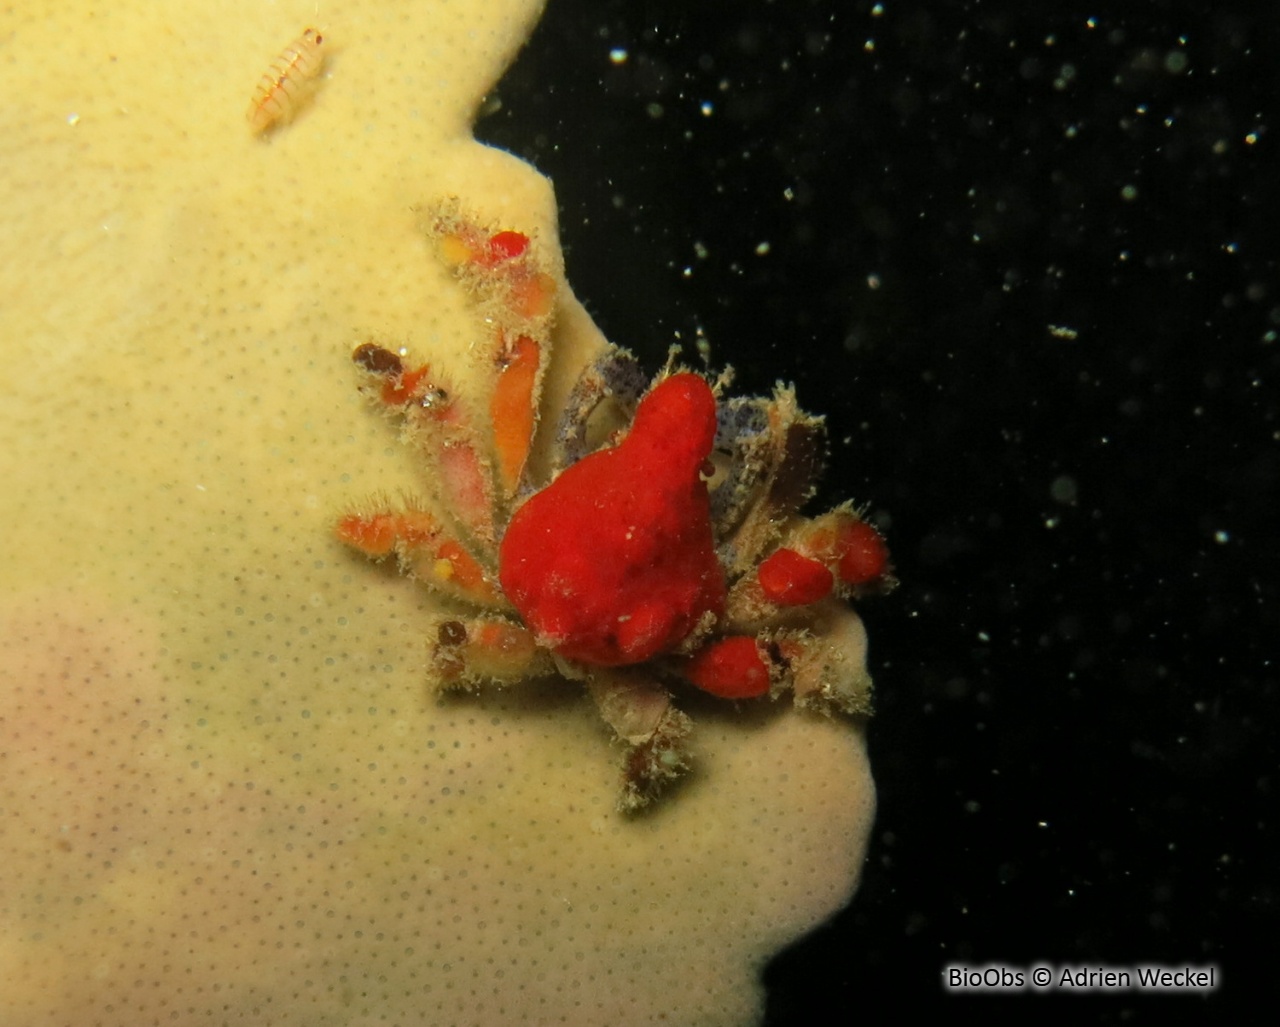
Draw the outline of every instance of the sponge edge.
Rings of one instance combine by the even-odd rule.
[[[213,18],[209,32],[173,33],[137,0],[121,0],[106,20],[73,3],[51,16],[0,13],[0,33],[23,41],[0,71],[0,92],[32,99],[0,114],[14,153],[0,207],[22,260],[6,264],[6,365],[23,370],[0,423],[3,533],[0,556],[0,864],[0,1023],[636,1023],[750,1024],[761,1014],[758,969],[772,953],[837,910],[855,889],[875,802],[859,728],[777,707],[744,715],[709,700],[695,712],[701,773],[638,821],[615,816],[604,729],[576,686],[562,682],[439,702],[422,680],[431,602],[409,583],[381,577],[328,541],[333,515],[351,495],[416,487],[414,463],[353,395],[348,353],[368,336],[439,354],[461,389],[467,381],[470,308],[428,256],[410,207],[449,194],[556,245],[550,187],[527,166],[469,140],[466,120],[536,19],[537,3],[349,4],[326,30],[328,77],[304,113],[263,142],[242,121],[263,57],[303,26]],[[550,405],[555,408],[600,337],[564,289]],[[92,35],[91,58],[69,67],[57,57],[76,34]]]

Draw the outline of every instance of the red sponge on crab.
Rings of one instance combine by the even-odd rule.
[[[671,650],[690,634],[706,614],[721,615],[726,593],[723,571],[716,556],[707,490],[700,475],[715,440],[717,403],[708,384],[696,374],[682,373],[664,379],[640,402],[630,432],[618,446],[589,455],[563,472],[550,486],[532,496],[513,516],[500,546],[500,578],[503,589],[539,640],[567,658],[604,667],[639,663]]]

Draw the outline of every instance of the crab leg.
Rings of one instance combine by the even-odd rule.
[[[793,388],[779,386],[771,399],[736,399],[724,404],[719,417],[715,450],[728,455],[731,472],[712,489],[712,507],[716,518],[721,558],[731,579],[748,571],[762,555],[778,542],[780,525],[785,524],[810,496],[823,462],[824,430],[822,419],[806,414],[798,407]]]
[[[556,291],[555,279],[541,268],[526,234],[509,230],[490,232],[463,216],[454,204],[446,204],[437,210],[426,230],[436,241],[440,258],[469,290],[475,293],[486,318],[513,334],[528,333],[545,338],[549,332]]]
[[[628,350],[610,345],[604,355],[587,367],[581,374],[566,402],[564,412],[557,427],[554,466],[557,471],[573,464],[600,446],[604,440],[591,438],[589,429],[599,408],[611,401],[619,408],[619,426],[629,420],[641,398],[649,389],[649,379],[634,356]]]
[[[340,540],[377,561],[394,554],[402,572],[453,598],[467,600],[487,608],[504,609],[508,605],[490,575],[470,552],[446,531],[432,515],[420,509],[395,510],[384,508],[343,516],[335,527],[335,533]]]
[[[517,491],[532,442],[536,421],[536,402],[535,398],[541,351],[538,342],[526,335],[520,335],[509,345],[504,346],[499,361],[499,371],[490,405],[500,484],[505,497],[510,499]]]
[[[816,710],[831,715],[837,712],[854,715],[866,715],[872,712],[872,680],[866,668],[867,636],[862,621],[852,609],[842,603],[832,600],[819,608],[812,630],[803,636],[779,641],[778,647],[790,666],[795,703],[797,707]]]
[[[895,584],[887,547],[877,530],[856,513],[848,503],[814,519],[796,518],[782,536],[782,542],[755,570],[742,576],[732,588],[727,605],[727,620],[737,629],[748,630],[777,618],[792,609],[817,603],[831,596],[847,598],[891,589]]]
[[[672,705],[670,693],[658,683],[640,673],[619,669],[594,668],[587,680],[587,687],[603,718],[627,748],[623,760],[623,787],[616,804],[621,812],[634,812],[648,805],[668,784],[689,770],[689,758],[686,741],[691,729],[690,719]]]
[[[488,681],[501,684],[553,674],[556,668],[550,653],[537,645],[532,633],[519,624],[497,617],[444,620],[439,624],[431,660],[443,686],[469,688]]]
[[[404,420],[404,436],[422,451],[439,481],[448,509],[469,532],[479,539],[492,543],[495,536],[492,514],[492,488],[486,460],[480,453],[478,433],[468,409],[438,377],[432,377],[428,365],[408,369],[398,354],[374,343],[365,343],[355,349],[351,358],[377,387],[376,395],[383,404],[401,414]]]
[[[489,407],[499,486],[505,499],[510,500],[517,492],[536,428],[544,354],[548,351],[557,289],[555,279],[541,268],[528,236],[512,230],[489,232],[464,217],[451,204],[439,210],[427,230],[435,239],[440,257],[467,289],[477,295],[486,322],[494,326],[494,388]]]

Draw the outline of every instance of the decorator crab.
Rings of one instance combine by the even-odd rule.
[[[672,690],[690,685],[731,701],[793,694],[795,704],[829,714],[871,712],[863,627],[845,600],[892,586],[887,550],[878,532],[848,503],[813,519],[799,514],[821,466],[825,445],[822,421],[799,410],[792,388],[778,386],[771,397],[723,398],[728,374],[714,382],[670,363],[651,383],[628,351],[610,346],[580,377],[555,424],[541,423],[540,396],[550,353],[557,286],[527,234],[481,227],[451,203],[432,213],[427,227],[441,256],[476,301],[491,379],[488,395],[459,395],[426,365],[406,361],[404,352],[366,342],[353,353],[369,394],[403,421],[403,437],[422,455],[436,500],[366,508],[339,519],[339,539],[376,560],[394,555],[402,570],[454,602],[438,623],[430,654],[435,676],[447,687],[470,688],[556,674],[582,681],[625,750],[620,810],[641,808],[689,767],[690,719],[673,705]],[[537,431],[553,431],[549,474],[534,478],[527,465]]]

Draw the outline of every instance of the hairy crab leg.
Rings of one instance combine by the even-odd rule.
[[[862,621],[851,608],[836,600],[830,600],[816,608],[817,615],[809,631],[800,636],[779,639],[778,647],[789,666],[795,706],[828,714],[869,715],[872,711],[872,682],[866,667],[867,637]]]
[[[822,419],[807,414],[798,407],[793,388],[778,386],[772,399],[736,399],[724,404],[717,425],[716,452],[726,458],[730,472],[712,488],[712,498],[721,558],[731,581],[750,571],[761,555],[777,544],[781,528],[810,497],[823,462],[825,433]]]
[[[849,598],[889,590],[896,584],[886,544],[875,527],[862,519],[849,503],[814,519],[796,518],[782,536],[782,542],[753,572],[740,577],[731,590],[726,609],[727,621],[741,631],[782,618],[790,609],[812,605],[831,596]]]
[[[449,512],[476,538],[491,544],[495,538],[492,488],[487,462],[480,450],[479,434],[468,408],[438,377],[431,376],[429,366],[407,367],[398,354],[372,342],[357,346],[351,358],[375,387],[374,392],[383,405],[403,416],[403,435],[424,454],[438,482]]]
[[[438,209],[427,230],[435,240],[440,258],[475,298],[486,323],[492,326],[494,345],[493,368],[494,384],[489,409],[498,483],[504,499],[510,501],[518,491],[536,427],[545,356],[549,351],[557,288],[555,278],[544,270],[528,235],[510,230],[492,232],[467,219],[451,204]]]
[[[505,497],[509,499],[515,495],[521,481],[536,426],[537,405],[535,399],[540,364],[541,348],[538,342],[525,334],[504,347],[499,359],[498,375],[490,405],[490,418],[492,423],[500,484]]]
[[[515,622],[497,617],[443,619],[438,625],[431,661],[443,687],[471,688],[489,682],[502,684],[551,675],[557,669],[550,652],[538,646],[532,632]]]
[[[803,520],[785,539],[785,545],[774,554],[791,552],[827,568],[833,575],[835,594],[844,597],[885,590],[896,583],[892,576],[888,549],[877,529],[865,520],[847,503],[816,518]],[[762,586],[771,573],[766,570],[772,555],[761,564],[760,575]]]
[[[378,561],[394,554],[402,571],[434,589],[453,598],[466,600],[487,608],[504,609],[510,608],[492,577],[469,551],[445,530],[434,516],[420,509],[402,509],[381,508],[342,516],[335,527],[335,534],[342,542]]]
[[[829,600],[811,609],[804,628],[778,628],[755,635],[730,635],[710,642],[689,657],[669,660],[669,670],[704,691],[721,698],[734,700],[758,698],[767,694],[776,699],[790,689],[796,706],[830,715],[841,713],[861,716],[871,712],[872,682],[865,665],[867,641],[862,621],[853,610],[837,600]]]
[[[622,348],[610,345],[604,355],[584,369],[565,403],[565,409],[556,428],[554,470],[559,471],[577,462],[606,443],[610,427],[622,428],[631,418],[641,398],[650,388],[650,380],[633,354]],[[614,417],[605,416],[606,408],[611,406]]]
[[[691,730],[690,719],[672,705],[670,692],[642,672],[625,669],[593,668],[587,680],[587,687],[603,718],[626,748],[622,763],[623,781],[616,807],[623,812],[634,812],[648,805],[671,783],[687,771],[690,764],[686,742]]]

